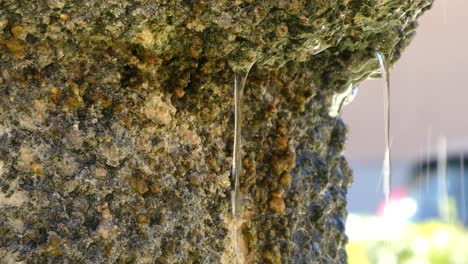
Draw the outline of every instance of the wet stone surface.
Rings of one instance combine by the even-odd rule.
[[[233,135],[233,79],[254,63],[246,81],[242,122],[243,154],[240,190],[243,205],[239,244],[243,256],[236,258],[247,263],[346,263],[344,226],[347,188],[351,182],[351,172],[342,154],[346,132],[345,124],[328,115],[333,94],[360,82],[378,70],[376,50],[385,55],[390,64],[395,62],[413,34],[419,14],[432,4],[427,0],[389,1],[251,1],[67,1],[63,0],[29,1],[0,0],[0,263],[233,263],[231,204],[232,179],[231,170]]]

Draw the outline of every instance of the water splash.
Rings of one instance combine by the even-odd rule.
[[[385,196],[387,204],[390,200],[391,184],[391,157],[390,134],[390,78],[389,69],[384,57],[380,52],[376,52],[376,56],[380,67],[381,73],[385,83],[384,88],[384,106],[385,138],[385,152],[383,166],[383,177],[384,181],[383,186],[383,192]]]
[[[346,90],[340,93],[335,93],[333,97],[332,98],[332,103],[329,109],[329,116],[332,117],[338,117],[341,113],[343,106],[344,106],[352,102],[356,96],[359,88],[354,86],[353,84],[350,84]]]
[[[234,188],[231,193],[231,209],[233,229],[233,244],[234,258],[237,263],[242,262],[242,255],[240,251],[238,234],[241,223],[242,211],[242,202],[240,190],[240,178],[242,174],[242,105],[245,83],[251,68],[254,63],[253,63],[246,69],[245,73],[237,74],[234,78],[234,136],[233,150],[232,169],[232,175],[234,184]]]

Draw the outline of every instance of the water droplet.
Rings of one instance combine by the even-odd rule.
[[[330,47],[329,45],[321,43],[319,40],[318,43],[313,47],[312,48],[312,55],[315,55],[320,53]]]
[[[305,48],[307,52],[308,52],[312,55],[315,55],[320,53],[330,47],[331,46],[327,44],[321,41],[321,40],[316,39],[312,41],[308,41],[305,45]]]
[[[346,90],[340,93],[335,93],[332,99],[332,103],[329,109],[329,116],[331,117],[335,117],[339,116],[343,107],[344,106],[352,102],[356,96],[358,92],[359,87],[354,87],[351,83]]]

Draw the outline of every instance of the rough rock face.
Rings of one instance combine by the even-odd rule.
[[[374,53],[379,50],[393,64],[413,33],[418,15],[430,6],[432,0],[350,0],[338,1],[274,0],[120,1],[77,1],[55,0],[33,1],[0,0],[0,263],[232,263],[236,262],[259,263],[346,263],[344,232],[346,190],[351,181],[351,173],[342,154],[346,128],[342,121],[328,116],[331,96],[373,75],[378,67]],[[238,245],[242,254],[235,256],[232,245],[233,221],[231,213],[233,126],[233,81],[236,76],[247,76],[243,110],[243,172],[240,181],[243,208]]]

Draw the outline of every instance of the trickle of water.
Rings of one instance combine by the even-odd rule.
[[[446,222],[450,221],[451,216],[448,192],[447,185],[447,141],[446,137],[442,136],[438,139],[437,160],[438,182],[439,189],[438,191],[439,193],[439,211],[441,215]]]
[[[332,117],[336,117],[340,115],[343,107],[344,106],[352,102],[356,96],[358,92],[359,87],[354,87],[351,83],[346,90],[340,93],[335,93],[332,98],[332,103],[329,109],[329,116]]]
[[[231,194],[231,208],[233,227],[233,250],[235,255],[236,263],[243,263],[239,247],[238,235],[239,231],[241,214],[242,209],[240,187],[240,179],[242,172],[242,136],[241,138],[242,130],[242,105],[244,89],[247,77],[253,64],[242,74],[237,74],[234,78],[234,92],[233,96],[234,100],[234,137],[233,148],[232,171],[232,175],[234,183],[234,188]],[[239,76],[243,76],[241,80]]]
[[[463,151],[461,154],[460,152],[460,176],[461,196],[461,201],[464,201],[459,205],[462,206],[461,211],[461,219],[463,219],[463,221],[467,221],[466,214],[466,207],[467,207],[466,203],[463,202],[466,201],[465,186],[466,188],[465,181],[465,172],[464,167],[465,159]]]
[[[241,138],[241,129],[242,109],[242,105],[243,89],[242,85],[238,85],[238,75],[234,79],[234,136],[233,151],[232,170],[232,174],[234,182],[234,191],[232,209],[232,215],[235,216],[237,212],[236,200],[237,194],[239,191],[239,181],[240,175],[242,171],[241,154],[242,145]]]
[[[232,170],[232,174],[234,182],[234,189],[231,195],[231,204],[233,227],[233,245],[234,257],[237,259],[240,254],[238,246],[238,223],[240,204],[240,178],[242,171],[242,162],[241,158],[242,154],[241,152],[242,148],[241,135],[242,106],[243,90],[242,83],[238,86],[238,75],[234,79],[234,103],[235,107],[234,112],[234,138],[233,149]]]
[[[426,140],[427,147],[426,158],[426,164],[429,164],[431,157],[431,143],[432,133],[432,129],[430,126],[427,131]],[[430,175],[430,166],[426,166],[425,179],[426,182],[425,189],[426,192],[430,190],[430,183],[429,179]]]
[[[385,196],[387,204],[390,200],[391,184],[391,157],[390,134],[390,77],[388,65],[386,63],[385,59],[381,53],[376,52],[376,56],[378,60],[381,72],[383,78],[385,83],[384,88],[384,115],[385,129],[385,153],[383,165],[383,176],[384,180],[383,187],[383,192]]]
[[[419,189],[418,200],[422,200],[424,197],[425,190],[424,187],[426,185],[425,180],[426,180],[424,176],[425,175],[423,169],[424,171],[424,161],[423,163],[424,157],[424,150],[423,145],[420,149],[419,155],[418,170],[418,175],[420,175],[418,178],[418,186],[417,188]]]
[[[442,2],[443,8],[443,23],[446,25],[448,22],[448,4],[447,0],[443,0]]]

